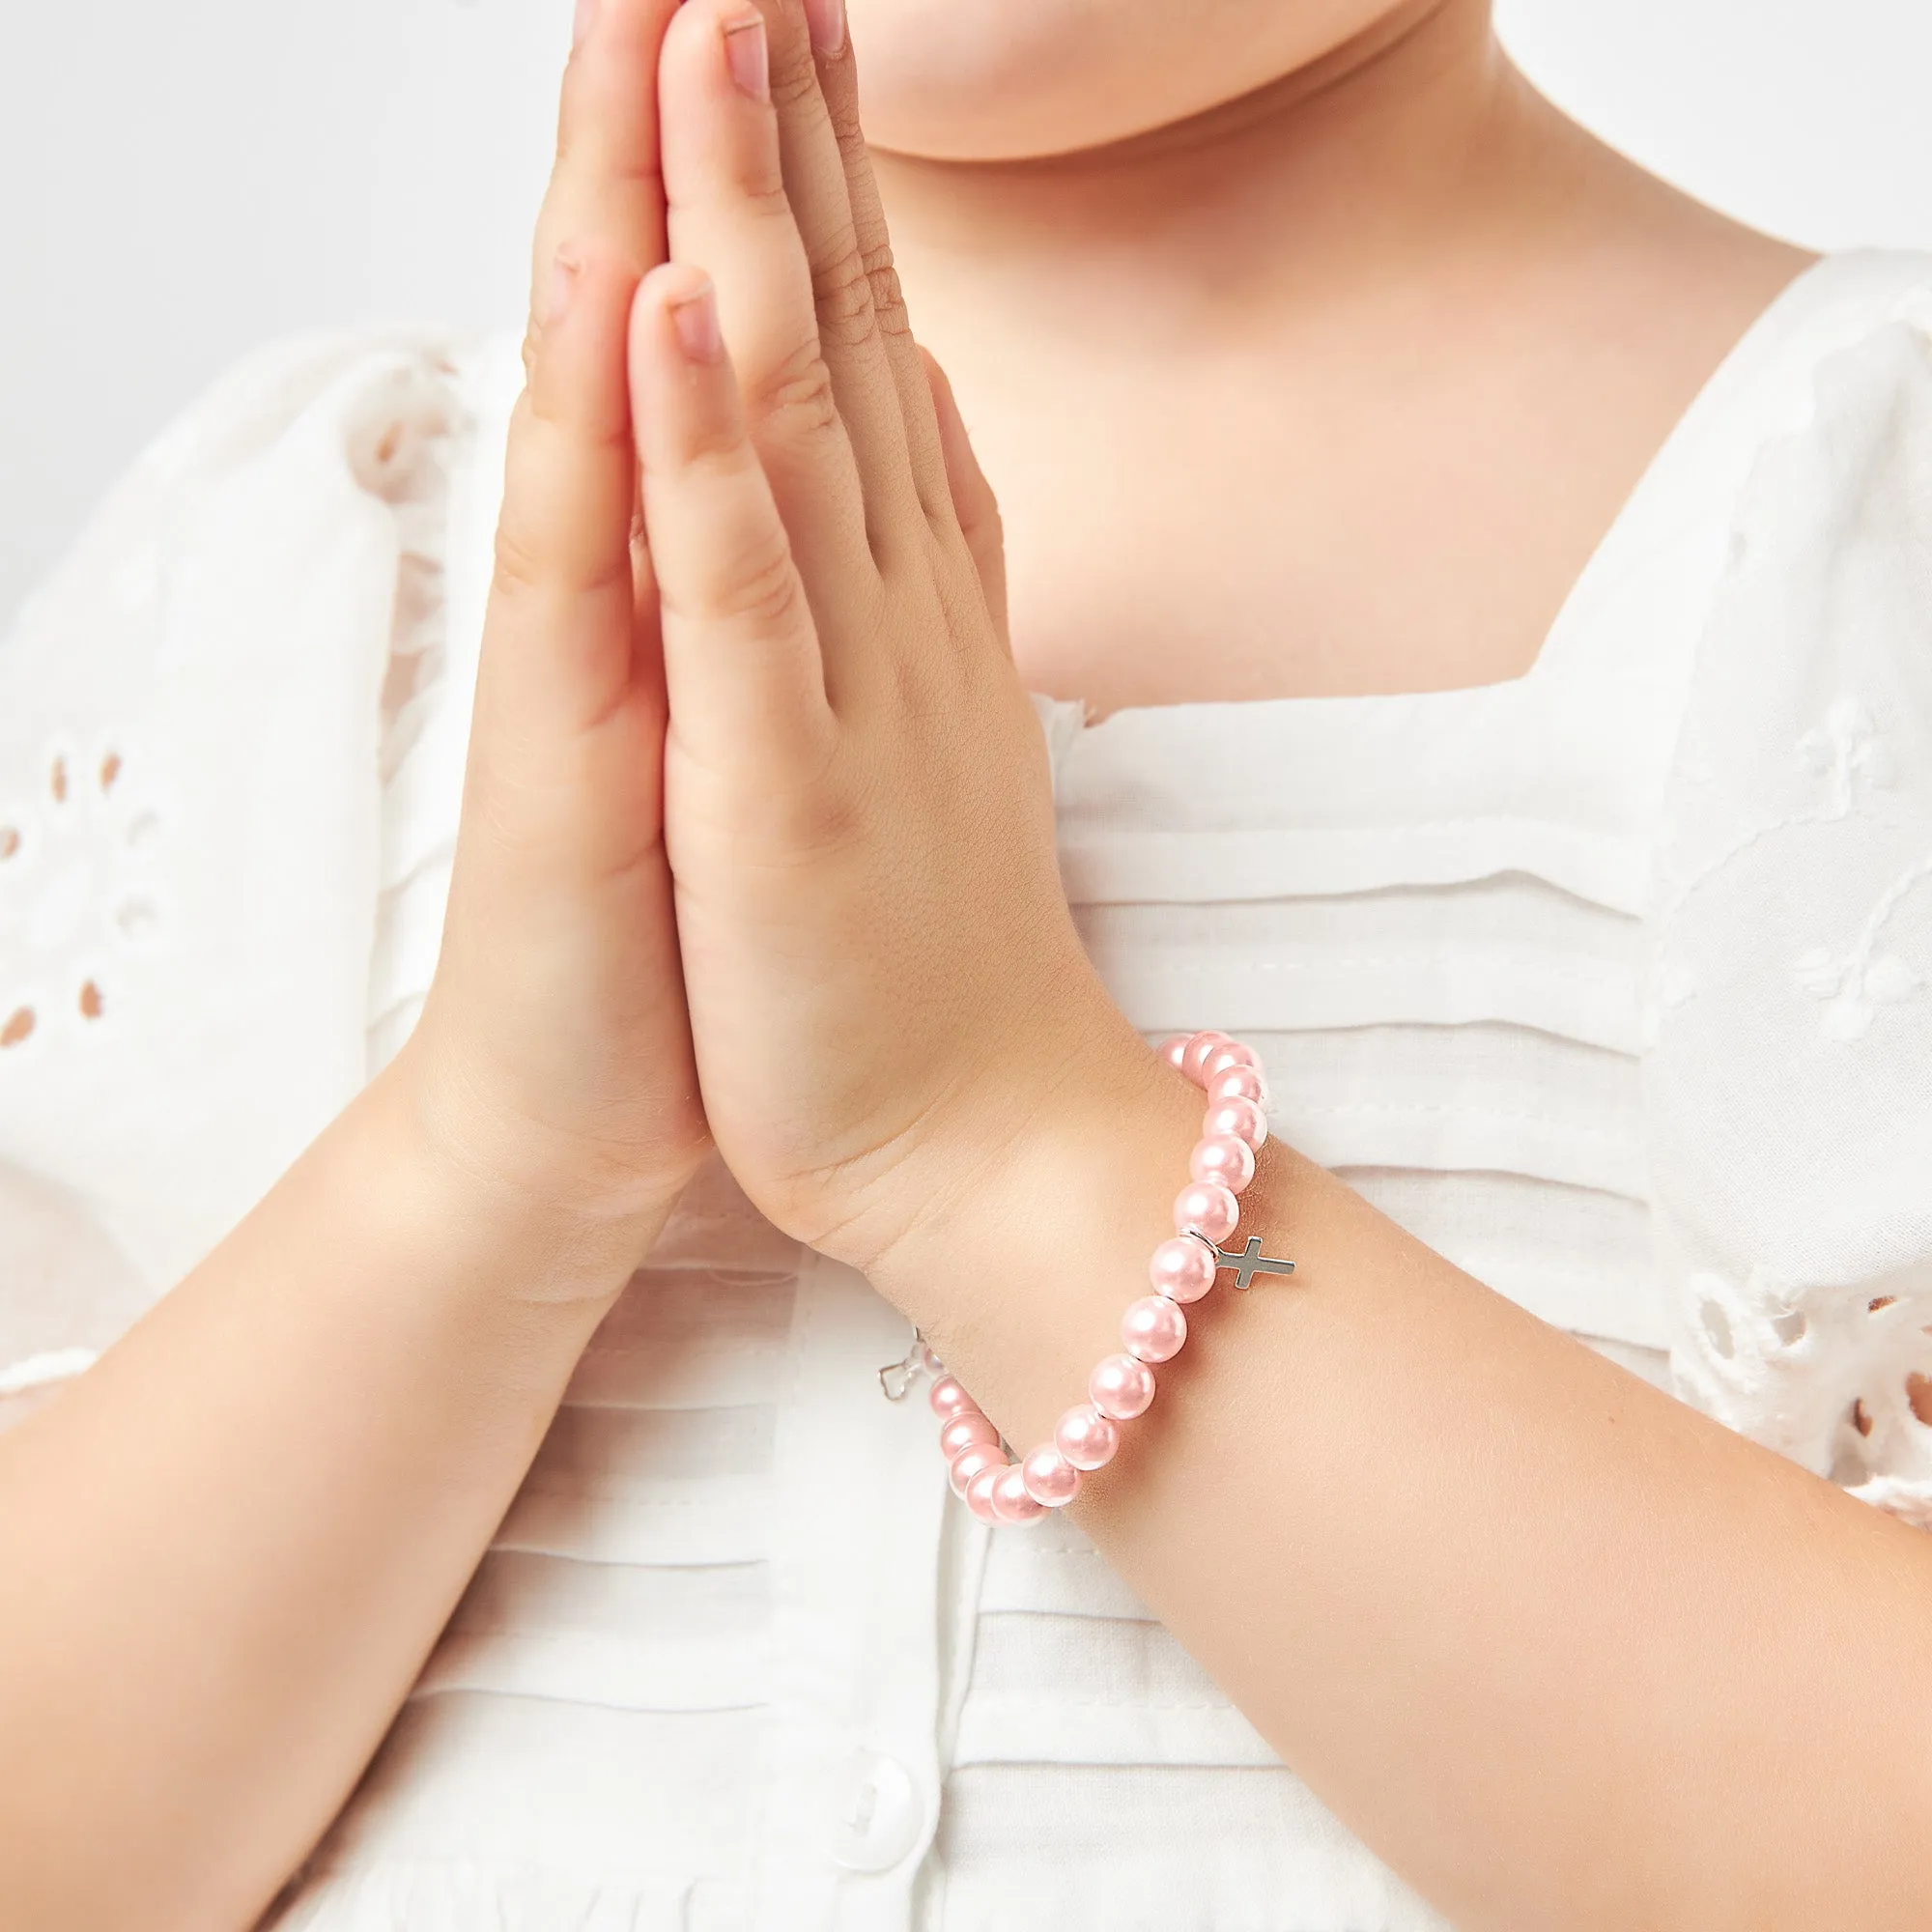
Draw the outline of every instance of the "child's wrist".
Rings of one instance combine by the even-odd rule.
[[[505,1116],[474,1094],[462,1093],[436,1067],[407,1047],[362,1096],[373,1125],[391,1151],[397,1179],[428,1215],[467,1247],[485,1247],[493,1258],[489,1271],[500,1293],[529,1302],[574,1302],[613,1297],[653,1245],[697,1161],[698,1150],[618,1167],[595,1161],[568,1138]]]
[[[1151,1259],[1174,1241],[1179,1198],[1190,1183],[1192,1154],[1203,1140],[1202,1090],[1136,1038],[1113,1061],[1087,1065],[996,1157],[983,1162],[972,1187],[937,1198],[871,1279],[910,1318],[937,1356],[1016,1451],[1054,1441],[1057,1424],[1088,1397],[1095,1363],[1134,1348],[1122,1320],[1128,1306],[1164,1291]],[[1261,1150],[1251,1182],[1240,1196],[1241,1235],[1258,1234],[1276,1261],[1293,1252],[1284,1208],[1302,1163],[1271,1139]],[[1226,1297],[1203,1315],[1208,1330],[1238,1316]],[[1122,1446],[1123,1474],[1143,1452]],[[1103,1487],[1118,1494],[1122,1477]],[[1184,1374],[1199,1372],[1191,1354]]]
[[[1187,1150],[1198,1131],[1199,1098],[1123,1022],[1090,1040],[1067,1039],[1064,1059],[1037,1068],[1037,1081],[1014,1080],[1002,1107],[989,1106],[977,1131],[963,1122],[942,1156],[923,1165],[909,1162],[897,1180],[910,1196],[901,1210],[905,1230],[870,1270],[875,1286],[935,1339],[961,1322],[976,1325],[1009,1291],[1037,1294],[1048,1281],[1114,1241],[1131,1258],[1147,1226],[1158,1229],[1186,1175]]]

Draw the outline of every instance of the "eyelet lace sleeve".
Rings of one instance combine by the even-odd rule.
[[[383,772],[406,750],[416,697],[438,669],[443,469],[462,424],[457,366],[440,341],[415,335],[301,342],[256,357],[197,404],[140,459],[0,649],[0,1396],[75,1374],[244,1212],[365,1078],[368,984],[376,914]]]
[[[1811,420],[1767,448],[1741,503],[1730,566],[1704,638],[1671,784],[1655,885],[1653,1002],[1646,1100],[1660,1259],[1675,1301],[1674,1371],[1680,1392],[1708,1412],[1906,1520],[1932,1528],[1932,342],[1923,297],[1819,367]]]

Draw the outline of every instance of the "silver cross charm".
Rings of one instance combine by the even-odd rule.
[[[1257,1273],[1287,1275],[1294,1271],[1293,1262],[1267,1258],[1262,1254],[1262,1238],[1251,1235],[1242,1253],[1230,1253],[1208,1243],[1216,1258],[1217,1269],[1234,1269],[1236,1275],[1235,1288],[1244,1292],[1250,1288]]]

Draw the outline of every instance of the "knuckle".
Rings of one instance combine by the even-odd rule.
[[[606,172],[608,182],[620,192],[628,192],[636,206],[647,211],[662,203],[665,187],[661,160],[654,147],[648,154],[615,156]]]
[[[725,590],[720,614],[764,633],[788,629],[803,611],[802,587],[783,538],[775,536],[760,546],[744,562]]]
[[[614,540],[584,543],[581,531],[562,538],[556,548],[507,520],[497,532],[493,558],[492,594],[508,603],[524,603],[557,612],[582,606],[599,606],[613,593],[629,597],[635,591],[637,557],[630,546]]]
[[[781,172],[775,160],[770,166],[758,162],[749,167],[735,186],[741,209],[755,222],[762,225],[780,224],[780,235],[796,235],[796,215],[784,187]]]
[[[723,213],[734,223],[744,219],[761,232],[760,242],[775,229],[780,248],[797,234],[796,217],[777,160],[753,159],[726,175],[707,175],[699,181],[667,185],[665,208],[673,233],[683,222],[710,222]]]
[[[891,335],[910,335],[910,322],[891,242],[883,241],[862,256],[876,324],[882,332]]]
[[[637,559],[627,536],[624,541],[600,547],[598,554],[584,561],[568,582],[569,594],[585,604],[598,604],[608,596],[621,595],[628,599],[635,595]]]
[[[774,106],[781,114],[795,109],[818,93],[819,84],[815,58],[805,36],[774,37],[786,44],[773,44],[771,52],[770,90]]]
[[[567,74],[565,107],[560,116],[545,214],[594,193],[645,193],[662,191],[661,153],[656,144],[639,139],[634,129],[615,126],[591,97],[577,103],[570,99],[571,83]]]
[[[644,479],[658,473],[668,479],[690,472],[729,471],[742,462],[750,447],[744,412],[744,389],[738,386],[735,406],[729,410],[706,410],[695,420],[664,422],[662,438],[645,440],[640,469]]]
[[[846,245],[813,270],[813,295],[822,336],[839,347],[859,347],[868,340],[876,327],[871,282],[866,258],[856,245]]]
[[[781,530],[759,540],[739,558],[722,582],[708,587],[701,611],[680,610],[677,599],[666,596],[673,613],[704,623],[746,628],[762,635],[786,630],[803,614],[803,591],[785,540]]]
[[[826,102],[827,118],[840,150],[848,155],[865,149],[866,139],[861,120],[860,106],[856,92],[848,89],[836,89]]]
[[[493,553],[493,593],[511,599],[526,598],[545,582],[550,575],[545,558],[533,537],[506,517],[499,525],[496,534]]]
[[[830,433],[839,421],[832,372],[814,342],[800,347],[749,388],[747,402],[753,418],[769,428],[810,440]]]

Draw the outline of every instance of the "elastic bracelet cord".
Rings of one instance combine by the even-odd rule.
[[[1247,1289],[1257,1273],[1288,1275],[1293,1263],[1264,1257],[1257,1236],[1237,1254],[1222,1247],[1239,1225],[1239,1197],[1254,1178],[1257,1154],[1267,1139],[1265,1082],[1254,1050],[1211,1030],[1172,1038],[1160,1049],[1164,1057],[1208,1094],[1203,1132],[1189,1158],[1190,1180],[1173,1205],[1176,1235],[1155,1247],[1148,1269],[1152,1293],[1130,1304],[1122,1321],[1122,1351],[1101,1359],[1089,1378],[1087,1401],[1065,1410],[1048,1440],[1018,1461],[1008,1454],[997,1427],[921,1338],[905,1361],[880,1373],[889,1399],[901,1400],[920,1372],[932,1376],[929,1404],[941,1422],[940,1448],[950,1466],[952,1487],[980,1521],[1015,1525],[1037,1521],[1075,1499],[1085,1476],[1108,1464],[1120,1449],[1122,1426],[1147,1413],[1156,1394],[1155,1367],[1177,1357],[1188,1338],[1185,1307],[1207,1295],[1221,1269],[1235,1269],[1237,1288]]]

